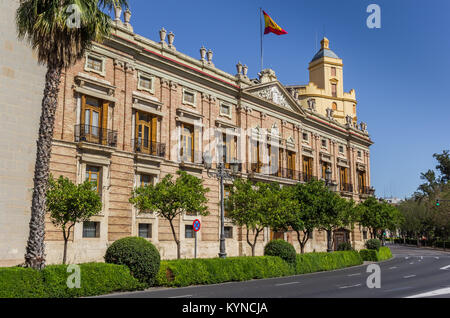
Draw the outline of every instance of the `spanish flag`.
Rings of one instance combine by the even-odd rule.
[[[279,35],[287,34],[287,32],[276,24],[268,14],[264,11],[263,11],[265,23],[265,29],[264,34],[273,33]]]

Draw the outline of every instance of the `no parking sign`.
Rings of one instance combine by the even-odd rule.
[[[193,223],[193,230],[196,232],[200,231],[201,225],[201,224],[200,220],[196,219]]]
[[[197,258],[197,232],[199,232],[201,227],[201,223],[200,220],[196,219],[193,223],[193,229],[195,233],[195,243],[194,254],[194,258]]]

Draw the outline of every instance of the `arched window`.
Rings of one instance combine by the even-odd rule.
[[[332,109],[333,111],[337,111],[337,103],[333,102],[332,105]]]

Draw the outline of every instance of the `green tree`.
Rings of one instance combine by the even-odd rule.
[[[93,41],[100,42],[110,34],[111,24],[111,18],[101,10],[107,9],[111,10],[115,6],[128,6],[127,0],[78,0],[74,1],[48,0],[21,0],[16,13],[16,24],[19,39],[26,39],[37,53],[38,61],[47,66],[47,71],[41,107],[42,109],[37,145],[37,151],[34,176],[34,185],[31,208],[30,230],[25,257],[26,266],[42,270],[45,266],[45,253],[44,248],[46,193],[49,176],[49,166],[56,109],[62,70],[74,64],[83,57],[85,52],[91,45]],[[79,20],[79,25],[74,26],[67,21],[73,21],[74,13]]]
[[[203,187],[202,180],[183,171],[177,171],[178,178],[173,182],[173,175],[169,174],[164,177],[160,182],[155,185],[144,186],[134,189],[129,200],[139,211],[152,211],[160,217],[167,219],[169,221],[173,236],[177,246],[177,258],[181,259],[181,248],[180,241],[176,234],[175,228],[173,223],[174,219],[184,213],[199,215],[204,216],[209,215],[206,204],[208,201],[205,195],[210,189]]]
[[[101,199],[97,192],[92,189],[92,183],[87,181],[80,185],[76,185],[67,178],[61,177],[56,181],[50,175],[49,182],[49,187],[46,194],[47,196],[46,204],[53,224],[62,229],[64,241],[63,264],[66,264],[67,252],[67,246],[71,233],[72,229],[76,223],[88,221],[93,216],[98,214],[102,209]]]
[[[316,190],[320,185],[316,182],[311,182],[304,184],[299,183],[290,189],[293,202],[293,207],[291,211],[291,218],[289,224],[293,230],[297,233],[297,237],[300,247],[300,251],[303,255],[306,244],[310,239],[315,228],[317,228],[319,224],[318,212],[315,205],[316,199]]]
[[[278,230],[282,229],[287,230],[287,219],[286,210],[283,206],[280,186],[274,182],[270,184],[259,182],[255,184],[249,180],[236,179],[233,183],[230,193],[226,202],[229,211],[228,216],[237,226],[245,226],[247,232],[246,237],[248,245],[251,246],[252,256],[255,256],[255,249],[257,241],[259,235],[266,227]],[[254,235],[253,241],[250,240],[250,230]]]

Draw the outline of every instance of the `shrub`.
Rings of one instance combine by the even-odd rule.
[[[161,262],[161,266],[156,281],[157,286],[180,287],[194,285],[213,284],[234,281],[243,281],[247,280],[287,276],[295,274],[292,267],[280,258],[272,256],[263,256],[261,257],[232,257],[224,259],[217,258],[213,259],[187,259],[164,261]]]
[[[121,291],[130,291],[138,289],[144,289],[145,284],[141,283],[130,274],[130,269],[123,265],[119,265],[100,263],[88,263],[79,265],[81,277],[80,288],[67,288],[67,279],[73,272],[67,272],[67,265],[58,265],[46,267],[42,272],[44,288],[46,292],[46,297],[53,298],[61,298],[82,297],[100,295]]]
[[[377,262],[378,260],[377,251],[373,249],[364,249],[359,252],[361,256],[364,261]]]
[[[283,240],[273,240],[266,244],[266,245],[264,249],[264,255],[267,256],[277,256],[281,258],[288,263],[292,265],[295,265],[296,261],[296,253],[295,249],[292,244],[289,243]]]
[[[346,242],[339,244],[337,248],[338,251],[349,251],[353,250],[353,248],[351,244],[352,243]]]
[[[107,250],[105,256],[105,262],[110,263],[129,266],[131,274],[141,282],[147,284],[147,286],[152,286],[158,273],[160,265],[160,254],[154,245],[143,238],[137,237],[130,237],[121,239],[113,243]]]
[[[28,268],[14,267],[16,268],[0,268],[0,298],[62,298],[92,296],[106,294],[114,292],[135,290],[144,288],[146,285],[141,283],[131,275],[128,267],[121,265],[98,263],[80,264],[80,288],[75,288],[71,289],[67,287],[67,280],[72,273],[67,271],[67,265],[51,265],[40,271]]]
[[[360,265],[364,263],[359,253],[355,251],[337,251],[339,252],[327,253],[315,253],[299,254],[297,255],[296,274],[302,274],[309,273],[332,270],[353,266]]]
[[[380,261],[387,260],[392,258],[392,253],[389,247],[381,247],[378,253],[378,261]]]
[[[0,268],[0,298],[37,298],[46,297],[42,282],[42,277],[40,272],[30,268],[13,267],[11,268]]]
[[[380,249],[381,245],[381,244],[380,240],[376,239],[371,239],[366,242],[366,248],[370,250],[374,250],[378,251]]]

